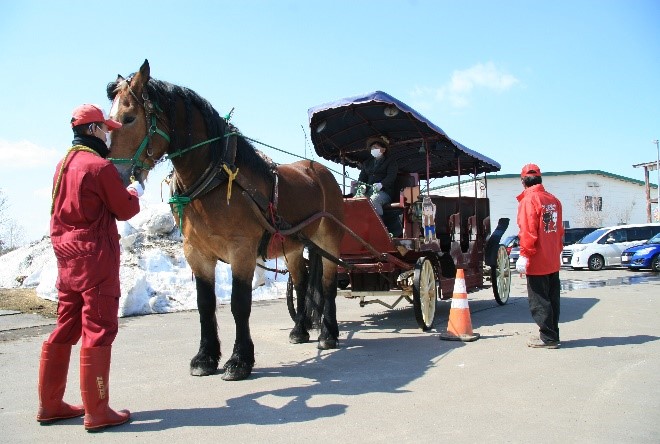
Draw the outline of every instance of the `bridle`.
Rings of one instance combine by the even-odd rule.
[[[145,88],[142,93],[142,101],[140,101],[130,86],[130,79],[125,80],[128,90],[138,104],[144,109],[146,121],[151,123],[146,134],[132,158],[107,158],[114,164],[131,164],[131,175],[133,179],[142,170],[150,171],[159,161],[153,158],[153,151],[150,150],[151,140],[155,133],[160,136],[168,143],[171,141],[170,136],[164,131],[158,128],[158,119],[166,128],[167,126],[161,117],[158,116],[155,110],[162,112],[158,104],[151,101]],[[140,159],[145,149],[147,157],[152,160],[153,165],[151,166]],[[160,161],[164,160],[164,156]]]

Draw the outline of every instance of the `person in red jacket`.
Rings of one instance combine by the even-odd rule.
[[[516,198],[519,202],[517,221],[519,228],[520,255],[516,265],[516,270],[527,275],[527,287],[530,310],[533,318],[539,327],[539,337],[532,337],[526,345],[536,348],[559,348],[560,344],[559,330],[560,298],[560,285],[559,272],[561,264],[560,259],[563,243],[562,205],[556,197],[546,191],[542,184],[541,171],[536,164],[527,164],[522,169],[521,180],[525,190]]]
[[[109,407],[109,375],[111,348],[118,331],[120,245],[116,220],[128,220],[140,211],[139,198],[144,190],[137,181],[125,188],[115,166],[107,159],[111,130],[121,127],[119,122],[106,118],[101,108],[95,105],[85,104],[74,109],[71,120],[74,136],[72,146],[57,166],[53,182],[50,230],[51,240],[57,262],[58,313],[56,327],[42,346],[39,373],[39,409],[36,420],[45,423],[85,415],[84,426],[89,432],[128,422],[131,413],[127,410],[115,411]],[[82,338],[80,365],[80,386],[83,405],[70,405],[63,401],[72,346]]]

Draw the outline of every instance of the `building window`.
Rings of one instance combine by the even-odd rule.
[[[602,197],[600,196],[585,196],[585,210],[590,211],[598,211],[598,212],[602,211]]]

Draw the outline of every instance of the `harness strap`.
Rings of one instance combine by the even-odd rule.
[[[229,205],[230,197],[231,199],[232,188],[232,184],[233,182],[236,178],[238,174],[239,170],[238,168],[234,166],[235,171],[233,172],[232,173],[232,168],[230,167],[225,163],[223,163],[223,169],[227,175],[228,179],[227,192],[227,205]]]
[[[327,212],[322,212],[316,213],[298,224],[288,229],[278,230],[267,220],[255,202],[243,191],[243,195],[255,214],[258,221],[265,230],[272,234],[278,233],[284,237],[293,235],[301,242],[309,248],[314,248],[323,257],[347,269],[353,268],[353,266],[332,255],[317,245],[311,240],[299,232],[309,224],[323,217],[328,217],[343,227],[347,228],[344,224],[339,221],[335,216]],[[412,268],[408,266],[404,263],[404,268]]]
[[[177,214],[179,219],[179,228],[181,234],[183,230],[183,221],[184,223],[183,215],[185,207],[190,203],[191,199],[187,196],[175,195],[170,198],[168,202],[169,204],[173,205],[176,210],[177,210]]]
[[[281,274],[285,275],[289,273],[290,272],[286,269],[281,269],[266,267],[266,266],[259,263],[255,264],[260,268],[264,269],[264,270],[273,272],[277,274]]]
[[[274,183],[273,196],[273,200],[272,204],[275,214],[277,211],[279,195],[279,175],[277,169],[275,169],[274,172]]]
[[[172,195],[168,203],[175,205],[179,215],[180,223],[180,230],[182,230],[183,222],[183,211],[186,205],[217,187],[225,180],[225,173],[228,180],[228,184],[227,205],[231,196],[231,186],[238,173],[238,168],[233,167],[233,163],[235,156],[235,151],[237,132],[232,132],[217,138],[208,140],[193,146],[185,150],[178,151],[168,158],[175,157],[200,146],[225,138],[227,139],[227,146],[234,146],[232,157],[230,161],[232,166],[222,163],[220,157],[215,150],[212,154],[212,162],[199,179],[184,193],[176,194],[177,184],[174,180],[171,187]],[[233,138],[233,142],[228,141]]]

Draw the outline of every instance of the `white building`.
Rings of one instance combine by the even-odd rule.
[[[542,172],[543,184],[547,191],[555,195],[562,203],[564,225],[568,227],[597,227],[631,223],[647,223],[646,197],[645,182],[598,170],[584,170],[586,171]],[[488,197],[490,201],[491,228],[495,227],[499,219],[505,217],[510,219],[509,227],[504,236],[517,234],[518,230],[516,221],[518,204],[516,197],[523,189],[519,174],[496,174],[487,176],[487,196],[483,177],[479,177],[476,188],[473,180],[461,180],[461,196],[475,196],[475,187],[477,197]],[[444,196],[458,196],[458,184],[454,183],[437,187],[431,187],[431,193]],[[651,189],[656,190],[658,186],[650,184]]]

